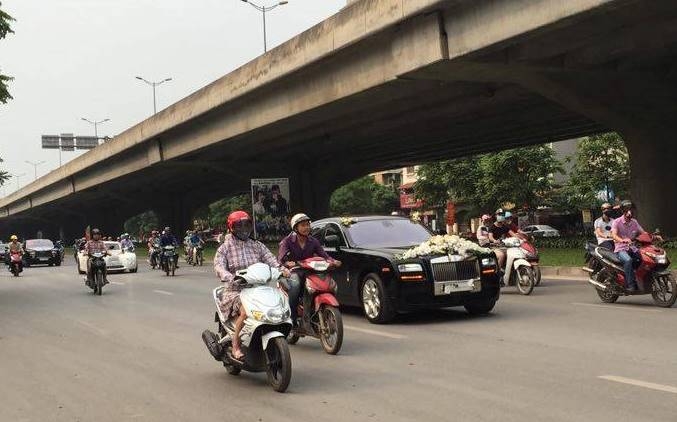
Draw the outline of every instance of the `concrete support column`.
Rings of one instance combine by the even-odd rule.
[[[198,205],[189,206],[189,201],[185,198],[181,196],[173,196],[170,200],[162,202],[154,207],[154,211],[158,216],[160,224],[160,228],[167,226],[171,227],[174,234],[179,236],[192,226],[192,220],[195,213],[199,207]]]
[[[303,212],[307,214],[314,220],[329,216],[329,207],[330,197],[334,189],[334,179],[310,168],[302,168],[295,176],[290,179],[291,196],[290,207],[290,212],[293,214]]]

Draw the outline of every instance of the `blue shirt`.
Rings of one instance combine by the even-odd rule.
[[[160,245],[161,247],[168,246],[177,246],[178,242],[176,238],[173,234],[166,234],[161,236],[160,241]]]

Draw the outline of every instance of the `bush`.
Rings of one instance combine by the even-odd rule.
[[[570,237],[558,237],[554,238],[550,237],[534,237],[534,243],[537,248],[569,249],[584,248],[587,243],[595,241],[595,238],[582,236],[574,236]]]

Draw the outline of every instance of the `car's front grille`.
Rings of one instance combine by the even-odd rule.
[[[435,282],[446,281],[467,280],[480,278],[479,275],[479,267],[478,260],[475,259],[471,260],[454,262],[434,263],[432,265],[433,276]]]

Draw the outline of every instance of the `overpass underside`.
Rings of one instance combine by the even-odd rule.
[[[88,221],[115,229],[128,217],[154,208],[167,222],[182,228],[198,207],[230,194],[246,191],[251,177],[291,177],[293,211],[303,209],[318,217],[326,213],[330,193],[341,184],[372,171],[527,145],[572,138],[613,129],[623,133],[630,151],[633,176],[633,198],[640,204],[643,221],[677,235],[677,225],[669,214],[677,197],[677,145],[674,141],[677,81],[677,2],[665,0],[567,1],[417,1],[411,3],[430,4],[415,14],[224,103],[109,156],[103,156],[96,167],[85,168],[52,187],[52,195],[36,193],[7,206],[6,224],[19,219],[31,228],[63,221],[76,226]],[[399,13],[387,4],[405,8],[406,1],[363,0],[341,12],[341,19],[358,19],[372,7],[384,7],[383,13]],[[270,64],[294,54],[304,54],[297,39],[272,51]],[[175,118],[187,112],[181,102],[162,112],[158,118]],[[193,96],[219,96],[219,80]],[[308,40],[327,29],[321,25],[304,34]]]

